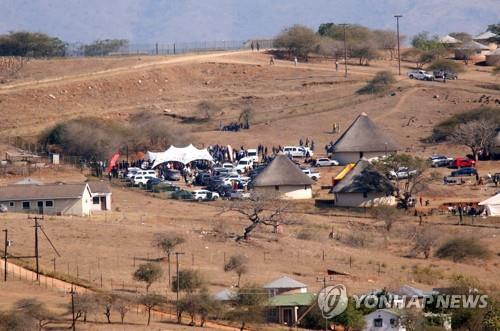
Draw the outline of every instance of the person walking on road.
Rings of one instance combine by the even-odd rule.
[[[270,59],[270,63],[268,64],[273,65],[274,65],[274,58],[271,54]]]
[[[297,66],[298,62],[298,61],[297,57],[294,57],[294,65]]]

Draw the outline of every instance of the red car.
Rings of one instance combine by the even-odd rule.
[[[449,167],[450,168],[457,168],[474,167],[476,162],[475,161],[468,158],[456,157],[451,163]]]

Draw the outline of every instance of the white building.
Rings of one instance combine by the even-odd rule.
[[[379,309],[369,314],[364,316],[365,324],[363,331],[406,331],[405,327],[401,325],[401,317],[399,313],[395,311],[387,309]]]
[[[275,158],[252,182],[251,185],[255,191],[261,193],[278,194],[281,198],[288,199],[312,199],[312,188],[313,180],[303,173],[298,166],[291,161],[288,157],[282,154],[278,154]]]
[[[307,293],[307,285],[287,276],[283,276],[279,278],[272,281],[268,283],[263,286],[267,291],[269,296],[271,297],[282,294]]]
[[[365,158],[358,161],[353,169],[337,184],[333,187],[332,191],[334,195],[335,202],[335,206],[344,207],[371,207],[381,205],[396,205],[396,200],[392,193],[396,190],[390,180],[376,170]]]
[[[92,201],[91,210],[94,211],[107,211],[112,210],[111,203],[111,198],[112,194],[110,190],[109,186],[106,182],[102,181],[90,181],[88,182],[92,197]]]
[[[6,205],[9,212],[15,212],[34,213],[58,215],[64,215],[87,216],[91,214],[92,196],[88,183],[67,184],[59,183],[53,184],[35,184],[13,185],[0,187],[0,203]]]
[[[333,146],[333,158],[338,161],[341,165],[346,165],[350,163],[355,163],[362,158],[369,159],[395,153],[401,148],[370,119],[366,113],[361,113],[338,139]]]

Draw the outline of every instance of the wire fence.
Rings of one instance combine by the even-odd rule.
[[[105,50],[94,52],[92,56],[115,56],[138,55],[172,55],[188,53],[194,53],[250,49],[253,43],[254,49],[268,49],[273,47],[273,39],[256,39],[254,40],[233,40],[211,41],[164,43],[130,43],[120,47],[115,51],[110,52]],[[84,48],[85,44],[79,43],[72,43],[67,45],[65,55],[68,57],[83,57],[90,56],[85,54]]]

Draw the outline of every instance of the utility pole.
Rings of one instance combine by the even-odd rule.
[[[403,17],[402,15],[395,15],[394,17],[396,18],[397,24],[397,38],[398,56],[398,74],[401,75],[401,62],[400,45],[400,40],[399,23],[399,19]]]
[[[9,244],[8,239],[8,231],[9,230],[5,229],[2,231],[5,232],[5,238],[4,255],[4,280],[6,283],[7,279],[7,258],[8,254],[7,252]]]
[[[179,292],[180,288],[179,269],[179,256],[185,254],[182,252],[175,252],[176,258],[176,316],[178,319],[179,313]]]
[[[323,283],[323,290],[325,290],[327,281],[328,280],[331,281],[334,279],[331,276],[327,279],[327,277],[328,276],[324,275],[321,277],[317,277],[316,281],[319,282]],[[325,331],[328,331],[328,320],[329,319],[325,318]]]
[[[346,80],[348,75],[347,64],[347,54],[346,37],[346,28],[348,24],[344,23],[338,25],[343,26],[343,31],[344,55],[344,59],[345,75]]]
[[[38,235],[38,229],[41,227],[39,223],[38,222],[39,220],[43,220],[43,216],[41,217],[36,216],[32,218],[29,219],[33,219],[35,223],[34,227],[35,229],[35,250],[36,270],[36,280],[39,281],[39,254]]]

